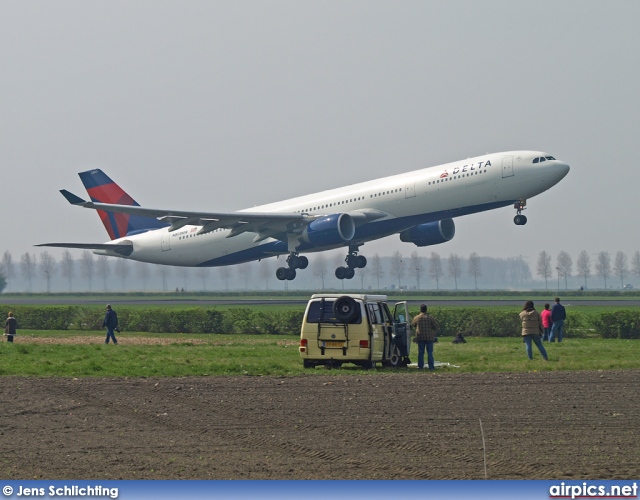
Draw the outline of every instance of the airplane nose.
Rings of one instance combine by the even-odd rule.
[[[560,161],[558,166],[561,173],[561,178],[563,178],[567,175],[570,170],[570,166],[567,163],[561,162]]]

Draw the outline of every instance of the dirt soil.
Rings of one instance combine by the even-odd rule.
[[[478,479],[628,479],[640,477],[639,388],[640,370],[593,372],[555,372],[512,374],[455,374],[406,372],[394,374],[346,375],[337,373],[287,378],[261,377],[139,378],[132,379],[2,378],[0,388],[0,477],[7,479]]]

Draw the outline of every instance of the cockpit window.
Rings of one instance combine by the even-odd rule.
[[[552,156],[547,156],[545,157],[539,157],[534,159],[533,162],[534,164],[537,163],[543,162],[548,160],[550,161],[556,159]]]

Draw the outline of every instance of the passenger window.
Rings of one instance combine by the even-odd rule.
[[[374,324],[381,324],[382,320],[380,310],[378,304],[373,303],[375,304],[368,304],[369,314],[371,323]]]

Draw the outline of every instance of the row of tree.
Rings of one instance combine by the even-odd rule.
[[[274,276],[275,268],[283,264],[276,259],[267,259],[262,262],[215,268],[217,279],[211,280],[212,268],[190,268],[145,264],[122,259],[95,255],[86,249],[75,260],[70,251],[65,249],[59,261],[46,250],[38,255],[26,252],[15,263],[10,252],[5,251],[0,262],[0,292],[8,281],[12,291],[34,291],[34,282],[38,283],[37,290],[54,291],[78,291],[95,289],[146,290],[148,286],[165,291],[176,289],[231,289],[269,289],[270,284],[276,283]],[[303,289],[344,287],[366,289],[406,288],[421,289],[429,282],[428,288],[439,289],[444,285],[457,290],[460,283],[467,288],[503,288],[520,288],[531,287],[533,280],[529,265],[524,257],[501,258],[481,257],[474,251],[466,258],[454,253],[442,258],[437,252],[431,252],[429,257],[421,257],[415,250],[407,259],[398,250],[389,257],[371,256],[366,267],[358,270],[355,280],[338,281],[334,274],[335,268],[344,265],[344,252],[311,254],[309,271],[299,273],[295,282],[284,282],[284,286],[295,286]],[[612,264],[609,252],[598,252],[593,263],[589,254],[583,250],[577,258],[575,275],[586,288],[593,271],[603,278],[605,288],[610,277],[617,276],[622,287],[630,274],[640,278],[640,251],[633,254],[630,267],[624,252],[617,252]],[[559,289],[561,277],[567,289],[569,278],[574,275],[572,258],[567,252],[560,252],[555,260],[545,251],[541,251],[537,261],[537,275],[544,280],[545,288],[549,289],[549,280],[557,273]]]
[[[628,258],[624,252],[617,251],[612,265],[610,253],[603,251],[596,254],[593,266],[595,273],[603,279],[605,289],[607,286],[607,278],[616,277],[620,280],[620,288],[624,287],[625,282],[630,275],[640,278],[640,251],[636,251],[631,259],[631,267],[629,267]],[[563,277],[567,289],[567,279],[573,275],[573,262],[571,257],[567,252],[561,251],[556,258],[555,266],[552,265],[552,257],[546,251],[542,251],[539,255],[537,263],[537,274],[543,278],[548,289],[548,279],[554,275],[554,266],[559,280]],[[576,263],[576,276],[584,279],[584,288],[588,287],[588,280],[592,274],[592,261],[588,251],[584,250],[579,253]]]

